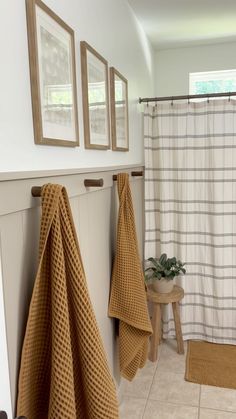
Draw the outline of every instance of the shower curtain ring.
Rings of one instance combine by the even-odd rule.
[[[229,103],[231,100],[231,96],[229,91],[229,95],[228,99]]]
[[[174,100],[172,96],[171,105],[172,107],[173,105],[173,100]]]
[[[207,98],[207,102],[209,105],[210,100],[208,95]]]

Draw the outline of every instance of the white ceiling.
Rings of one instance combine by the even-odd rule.
[[[227,42],[236,40],[236,0],[127,0],[135,13],[155,49],[171,48],[180,46],[199,45],[209,43]]]

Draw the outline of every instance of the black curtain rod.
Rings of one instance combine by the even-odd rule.
[[[223,97],[227,97],[236,96],[236,92],[229,92],[227,93],[218,93],[206,94],[190,95],[170,96],[161,97],[149,98],[139,98],[139,103],[159,102],[162,101],[170,101],[172,102],[176,100],[186,100],[195,99],[206,98]]]

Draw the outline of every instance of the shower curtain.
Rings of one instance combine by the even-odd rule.
[[[145,258],[156,257],[165,252],[170,257],[174,256],[186,263],[187,275],[177,278],[176,283],[184,288],[185,296],[180,305],[183,335],[184,339],[201,339],[212,342],[236,344],[236,100],[218,100],[184,103],[159,102],[156,106],[146,106],[144,113],[145,183]],[[163,312],[163,334],[165,338],[175,336],[173,316],[170,307],[166,306]]]

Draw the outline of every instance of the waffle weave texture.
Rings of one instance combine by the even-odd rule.
[[[114,382],[110,374],[104,350],[89,295],[78,243],[66,190],[62,186],[48,184],[42,188],[42,213],[40,237],[39,264],[28,319],[21,360],[17,409],[17,415],[23,415],[30,419],[117,419],[119,415]]]
[[[120,173],[117,177],[117,184],[120,203],[118,219],[117,236],[116,253],[113,268],[110,300],[109,305],[109,316],[119,319],[119,353],[120,371],[122,376],[131,381],[134,377],[139,368],[143,367],[147,359],[149,338],[152,333],[152,328],[148,312],[143,271],[141,261],[139,255],[132,198],[129,183],[129,175],[125,173]]]

